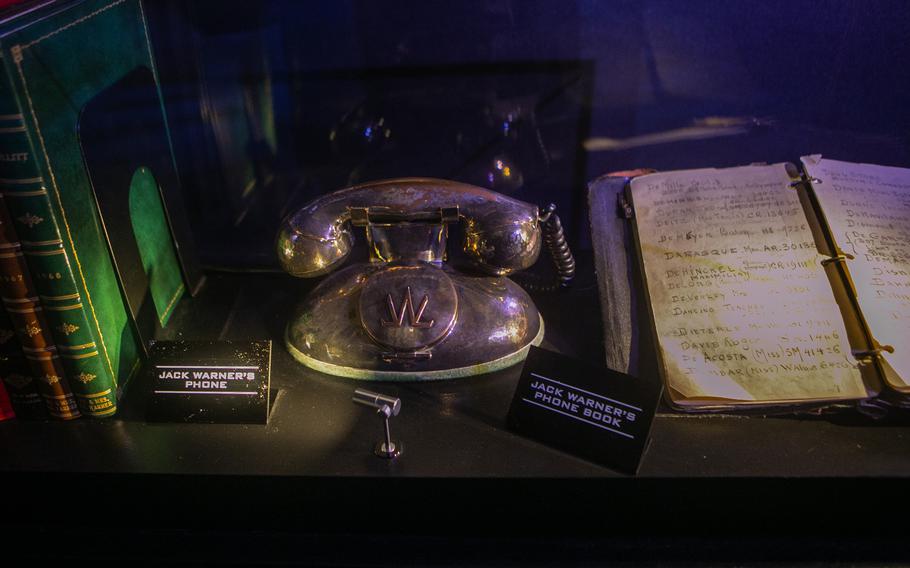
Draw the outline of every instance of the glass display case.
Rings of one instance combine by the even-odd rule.
[[[157,560],[152,541],[172,538],[192,562],[300,559],[295,549],[302,542],[317,562],[386,564],[423,562],[439,550],[455,563],[605,562],[600,551],[672,563],[688,547],[702,560],[869,560],[901,557],[901,529],[887,526],[883,512],[906,505],[910,425],[904,404],[843,403],[690,413],[666,396],[658,407],[638,473],[626,475],[518,434],[506,420],[530,345],[661,385],[666,380],[657,303],[641,268],[643,228],[622,211],[632,182],[648,172],[794,163],[811,156],[910,169],[908,6],[901,2],[529,1],[369,3],[363,2],[82,0],[7,3],[0,31],[4,70],[0,186],[15,235],[0,236],[0,248],[15,252],[3,269],[3,299],[20,345],[2,352],[4,378],[19,412],[28,400],[8,377],[32,376],[53,416],[0,421],[0,460],[10,535],[58,541],[64,555],[83,549],[97,530],[114,535],[108,553],[127,557],[126,543],[140,543]],[[161,342],[246,342],[271,340],[266,424],[149,422],[150,347]],[[399,400],[390,428],[406,450],[393,460],[373,455],[383,422],[350,400],[358,388]],[[897,194],[891,223],[907,227],[907,198]],[[23,305],[36,315],[38,346],[19,314]],[[777,300],[767,297],[744,322],[758,322]],[[220,537],[238,536],[234,557]],[[907,263],[898,241],[894,271]],[[18,269],[31,287],[10,284]],[[898,337],[874,349],[903,348]]]

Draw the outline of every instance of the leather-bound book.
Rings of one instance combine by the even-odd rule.
[[[50,414],[59,419],[74,419],[80,416],[73,392],[64,371],[39,299],[31,278],[19,243],[3,199],[0,196],[0,296],[12,327],[12,331],[20,346],[27,362],[30,375]]]

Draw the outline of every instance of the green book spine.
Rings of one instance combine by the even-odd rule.
[[[80,416],[74,396],[62,367],[60,359],[27,267],[21,247],[3,198],[0,196],[0,296],[33,376],[52,416],[63,419],[72,419]],[[2,131],[2,120],[0,120],[0,144],[7,134]],[[0,173],[2,173],[2,153],[0,153]]]
[[[30,273],[59,353],[65,375],[69,380],[81,411],[88,416],[101,417],[113,415],[117,408],[115,381],[112,370],[104,365],[92,325],[93,315],[83,302],[52,206],[45,182],[38,167],[22,111],[8,81],[1,81],[0,87],[0,190],[4,197]]]
[[[33,377],[26,360],[13,325],[6,310],[0,308],[0,377],[15,411],[19,419],[38,419],[47,417],[44,401],[38,391],[38,381]]]

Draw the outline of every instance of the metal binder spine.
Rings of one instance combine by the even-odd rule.
[[[880,416],[882,405],[895,406],[900,404],[890,396],[885,375],[884,361],[882,352],[894,352],[893,346],[880,344],[875,338],[858,302],[855,286],[851,277],[848,263],[855,257],[840,249],[833,237],[830,227],[813,189],[813,184],[820,184],[825,182],[817,177],[809,177],[802,171],[797,176],[793,176],[790,187],[799,191],[807,198],[824,241],[825,251],[819,250],[820,254],[828,256],[820,262],[831,280],[830,268],[834,270],[845,290],[853,320],[857,322],[862,332],[866,348],[852,349],[851,355],[861,364],[872,365],[880,383],[879,390],[874,398],[874,403],[868,400],[857,406],[858,410],[875,417]]]

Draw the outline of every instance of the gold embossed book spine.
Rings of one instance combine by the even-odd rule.
[[[23,254],[3,199],[0,197],[0,296],[26,360],[32,377],[50,414],[56,418],[67,420],[81,417],[73,392],[65,375],[40,302],[30,277]]]
[[[3,297],[12,316],[33,317],[36,326],[41,327],[43,341],[40,345],[23,341],[23,347],[30,364],[43,366],[46,380],[38,382],[42,388],[54,388],[55,397],[75,395],[76,404],[70,404],[69,399],[50,412],[59,417],[75,417],[80,413],[96,417],[110,416],[116,412],[116,394],[111,374],[104,368],[67,255],[52,210],[44,181],[36,165],[23,115],[8,82],[1,82],[0,89],[0,185],[8,215],[6,225],[19,240],[16,246],[17,259],[24,258],[23,282],[32,283],[17,297]],[[11,244],[16,237],[6,237]]]

